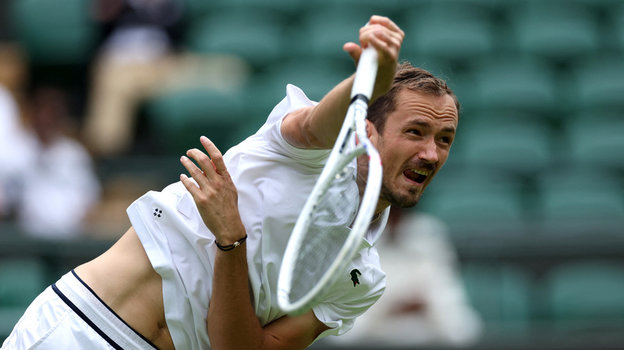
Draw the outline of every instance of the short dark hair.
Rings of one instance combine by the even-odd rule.
[[[404,89],[408,89],[413,91],[436,96],[448,95],[452,97],[459,113],[460,105],[456,96],[444,80],[434,76],[433,74],[424,69],[416,67],[407,62],[403,62],[397,68],[391,89],[385,94],[377,99],[369,106],[368,113],[368,118],[374,125],[378,132],[382,132],[385,125],[386,115],[393,112],[396,108],[396,101],[398,93]]]

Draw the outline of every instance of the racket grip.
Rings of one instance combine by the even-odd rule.
[[[358,95],[363,95],[370,101],[372,94],[376,78],[378,65],[377,58],[377,51],[371,44],[363,50],[359,60],[353,85],[351,95],[352,99]]]

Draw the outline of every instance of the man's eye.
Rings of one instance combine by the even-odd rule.
[[[406,132],[412,134],[419,136],[420,136],[423,134],[419,131],[421,130],[414,129],[410,129]]]

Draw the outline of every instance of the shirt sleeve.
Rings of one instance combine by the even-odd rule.
[[[313,308],[316,317],[330,328],[320,335],[319,339],[331,335],[342,335],[352,328],[356,318],[368,310],[382,295],[386,286],[386,276],[380,265],[379,256],[376,247],[370,246],[361,249],[355,256],[344,270],[337,275],[336,280],[326,290],[320,298],[323,302]],[[357,269],[357,284],[352,280],[353,273]]]
[[[317,340],[330,335],[338,336],[344,334],[352,328],[356,319],[370,308],[381,296],[385,288],[385,283],[378,283],[364,295],[355,297],[346,295],[343,300],[330,301],[319,305],[313,308],[316,317],[330,328],[320,335]]]
[[[257,134],[269,142],[269,148],[274,150],[280,154],[296,161],[302,163],[315,167],[322,167],[325,163],[330,152],[330,149],[305,149],[296,147],[288,143],[283,136],[281,132],[281,126],[282,122],[287,115],[292,112],[302,108],[317,105],[318,103],[309,99],[301,89],[289,83],[286,89],[286,96],[272,111],[267,119],[266,123],[261,127]]]

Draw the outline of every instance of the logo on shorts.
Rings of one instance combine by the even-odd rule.
[[[159,217],[160,219],[162,212],[162,210],[158,209],[160,208],[155,208],[153,215],[155,217]]]
[[[359,275],[361,275],[361,273],[358,269],[353,269],[350,273],[352,283],[353,281],[353,286],[355,287],[360,284],[360,282],[358,276]]]

